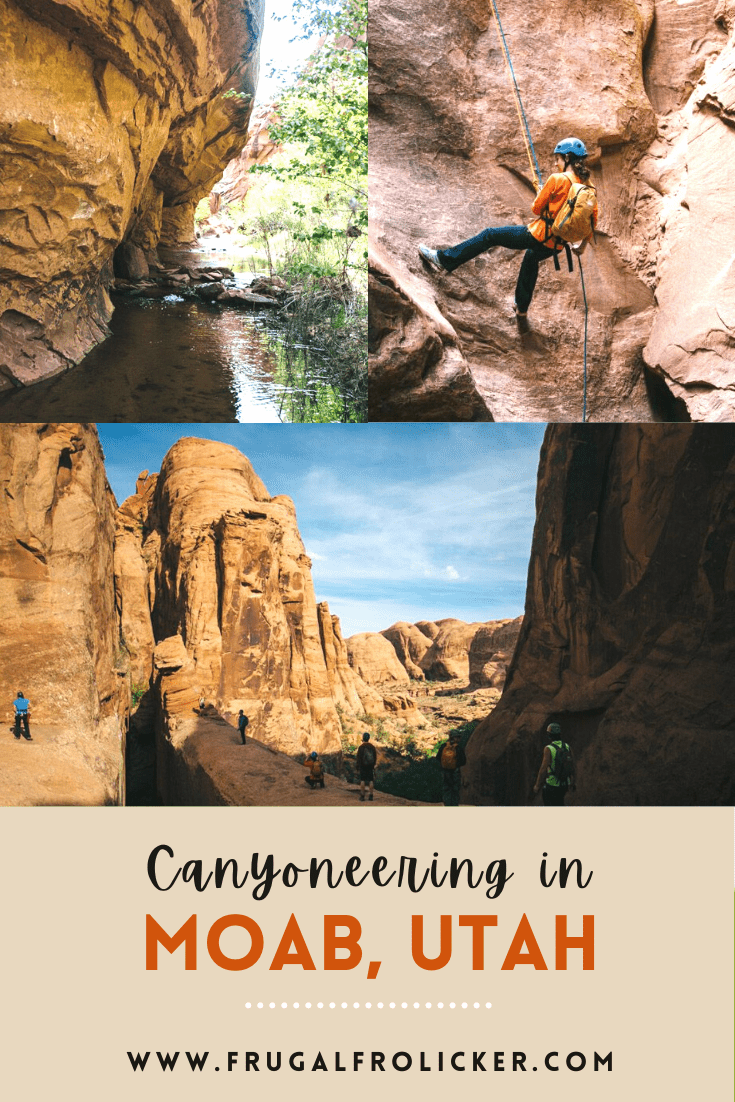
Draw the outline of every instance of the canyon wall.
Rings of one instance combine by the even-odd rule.
[[[129,697],[127,659],[119,644],[112,565],[115,502],[107,484],[97,432],[91,424],[53,424],[0,425],[0,692],[5,720],[1,738],[0,804],[110,804],[124,801],[124,758]],[[20,690],[31,700],[31,743],[16,744],[7,729],[12,725],[12,701]]]
[[[735,147],[735,9],[731,0],[609,0],[604,4],[573,0],[498,4],[543,177],[551,171],[552,152],[557,141],[573,133],[586,142],[601,212],[597,245],[586,250],[583,262],[589,313],[587,416],[592,421],[732,421],[735,414],[735,270],[732,247],[735,218],[726,199]],[[583,417],[584,299],[580,275],[542,265],[527,332],[519,331],[511,307],[521,255],[497,248],[450,274],[430,272],[417,257],[418,243],[449,247],[491,225],[528,223],[535,189],[491,6],[483,0],[370,0],[371,246],[370,417],[374,420],[471,420],[576,422]]]
[[[124,276],[130,264],[146,266],[160,239],[169,245],[193,239],[193,209],[245,142],[257,75],[264,0],[167,0],[163,3],[103,0],[0,0],[0,77],[6,93],[0,111],[0,387],[29,384],[70,367],[106,336],[112,308],[107,292],[115,268]]]
[[[446,681],[455,679],[470,680],[473,687],[502,686],[505,666],[514,649],[522,621],[522,617],[513,620],[469,623],[452,618],[446,618],[436,622],[422,621],[416,624],[398,622],[380,633],[363,633],[349,637],[346,641],[348,660],[355,673],[369,685],[380,685],[385,689],[389,684],[407,685],[409,681]]]
[[[270,497],[248,460],[235,447],[206,440],[183,438],[168,453],[157,478],[143,473],[136,494],[119,507],[116,564],[123,638],[143,684],[152,676],[168,736],[175,729],[177,715],[191,717],[195,709],[210,707],[233,721],[241,707],[250,719],[249,735],[294,755],[302,752],[339,753],[341,730],[324,650],[308,559],[299,536],[293,502],[285,496]]]
[[[501,701],[469,741],[464,799],[474,803],[524,804],[537,776],[549,721],[559,721],[577,759],[577,789],[567,800],[582,804],[732,804],[735,799],[735,689],[731,673],[735,654],[735,436],[730,426],[648,426],[549,427],[542,452],[537,493],[537,518],[529,569],[525,617]]]

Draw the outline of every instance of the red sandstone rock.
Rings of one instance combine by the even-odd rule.
[[[412,679],[422,681],[426,678],[419,664],[430,645],[430,641],[418,626],[404,622],[398,622],[381,633],[392,645],[400,661]]]
[[[469,685],[474,688],[485,687],[502,688],[505,682],[508,665],[513,654],[523,622],[522,616],[513,620],[491,623],[479,628],[472,639],[469,652]]]
[[[164,709],[164,727],[173,713],[189,713],[201,698],[220,713],[235,716],[241,707],[250,718],[249,735],[290,752],[340,752],[340,727],[321,640],[309,562],[299,535],[292,501],[285,497],[271,498],[247,459],[234,447],[199,439],[184,438],[168,452],[152,493],[148,478],[141,484],[144,491],[121,505],[119,521],[126,529],[125,570],[117,572],[121,582],[119,601],[123,625],[133,625],[132,649],[143,663],[145,629],[139,623],[148,611],[154,640],[169,640],[162,660],[159,642],[154,658]],[[174,668],[160,665],[172,647],[181,658],[183,646],[189,661]],[[142,563],[148,576],[148,597],[142,610]],[[138,569],[131,566],[137,537]],[[142,525],[129,524],[127,518],[142,517]]]
[[[469,740],[466,800],[523,805],[539,768],[547,723],[558,720],[577,758],[577,791],[567,801],[585,804],[731,804],[735,798],[735,752],[731,735],[735,721],[735,691],[731,673],[735,656],[735,434],[730,426],[650,426],[553,427],[548,430],[540,464],[536,526],[530,560],[525,619],[500,704]]]
[[[93,425],[73,423],[0,425],[0,706],[3,716],[0,804],[118,803],[124,801],[124,758],[128,703],[127,661],[120,648],[113,587],[112,556],[114,500],[107,484],[99,442]],[[37,745],[11,746],[12,699],[22,690],[31,702],[31,733]],[[34,750],[22,760],[6,758],[8,748]]]
[[[584,267],[590,311],[588,362],[588,418],[594,421],[734,420],[735,290],[731,260],[732,214],[725,201],[735,148],[733,63],[735,20],[731,1],[619,0],[596,6],[577,0],[518,0],[499,5],[543,175],[548,173],[555,142],[573,132],[586,141],[602,213],[597,246],[585,252]],[[370,61],[371,415],[372,420],[581,420],[583,378],[583,298],[579,276],[542,267],[527,334],[520,334],[510,308],[521,256],[498,248],[449,275],[430,273],[416,254],[419,241],[438,246],[455,244],[489,225],[528,223],[534,190],[490,5],[473,0],[372,0]]]
[[[260,3],[236,0],[168,0],[161,4],[81,0],[0,0],[0,51],[4,94],[0,106],[0,268],[0,387],[32,383],[77,363],[108,331],[112,307],[105,289],[111,281],[113,253],[122,242],[152,257],[161,235],[170,243],[193,238],[193,208],[244,144],[255,86],[262,13]],[[141,256],[135,253],[134,271],[143,271]]]
[[[469,676],[469,654],[472,641],[477,631],[486,625],[479,623],[468,624],[462,621],[450,618],[438,621],[436,625],[438,632],[420,662],[420,666],[429,680],[449,680],[455,678],[467,680]]]
[[[346,641],[348,657],[350,665],[363,681],[372,686],[394,682],[400,684],[409,684],[409,675],[399,660],[391,643],[379,633],[368,632],[350,636]]]

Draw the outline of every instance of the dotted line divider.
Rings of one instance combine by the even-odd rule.
[[[392,1002],[386,1004],[382,1002],[373,1003],[367,1002],[361,1004],[357,1002],[350,1004],[346,1002],[337,1003],[333,1002],[326,1003],[320,1002],[314,1004],[307,1002],[302,1004],[295,1002],[291,1004],[284,1002],[278,1004],[274,1002],[265,1003],[261,1002],[254,1003],[245,1002],[245,1009],[308,1009],[321,1009],[325,1008],[334,1009],[382,1009],[386,1008],[391,1009],[399,1008],[404,1009],[411,1007],[415,1009],[453,1009],[457,1008],[466,1009],[470,1008],[479,1009],[484,1007],[479,1001],[471,1004],[464,1002],[458,1004],[454,1002],[446,1004],[442,1002],[422,1004],[418,1002],[411,1003],[405,1002],[398,1003]],[[488,1010],[492,1008],[491,1002],[485,1002],[484,1008]]]

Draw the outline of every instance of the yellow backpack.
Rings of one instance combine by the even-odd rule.
[[[441,757],[441,767],[443,770],[452,771],[457,768],[457,745],[451,742],[447,742],[443,749]]]
[[[590,184],[578,183],[573,181],[563,205],[556,217],[550,230],[550,235],[568,243],[577,243],[586,239],[594,230],[593,216],[596,205],[596,188]]]

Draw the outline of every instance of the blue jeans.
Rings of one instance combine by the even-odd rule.
[[[473,237],[452,248],[438,250],[438,256],[447,270],[451,271],[492,247],[499,246],[515,250],[526,250],[518,278],[515,294],[515,301],[520,313],[524,313],[528,310],[535,288],[540,263],[553,257],[554,250],[542,245],[530,232],[526,226],[489,227]]]

